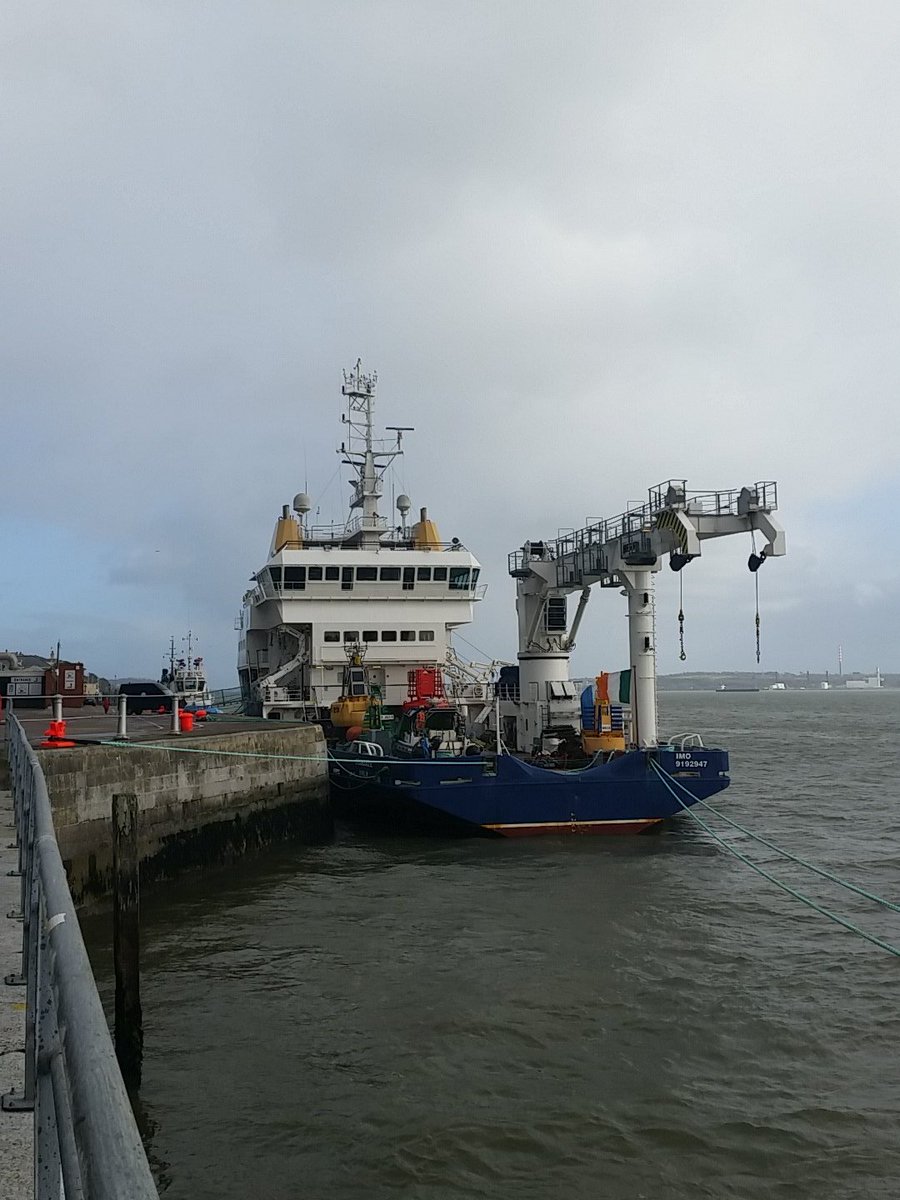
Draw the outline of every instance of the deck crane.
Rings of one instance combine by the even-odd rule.
[[[658,744],[654,599],[654,577],[667,553],[672,569],[678,571],[701,554],[703,540],[742,533],[759,533],[765,542],[760,552],[753,551],[747,564],[755,572],[767,558],[785,554],[784,532],[772,514],[777,510],[777,484],[763,481],[737,490],[688,492],[685,480],[670,480],[648,490],[648,502],[631,507],[611,520],[592,521],[583,528],[552,541],[530,541],[509,555],[509,572],[517,581],[519,687],[512,704],[508,695],[502,709],[506,717],[515,716],[517,749],[529,752],[539,746],[544,730],[579,726],[579,702],[569,674],[569,658],[593,585],[621,589],[627,597],[632,697],[632,739],[642,748]],[[570,627],[567,618],[567,596],[578,590],[581,595]]]

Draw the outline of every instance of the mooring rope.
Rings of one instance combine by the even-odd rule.
[[[835,883],[842,887],[895,912],[900,913],[900,906],[886,899],[832,873],[825,869],[779,846],[735,821],[720,810],[701,800],[694,801],[733,827],[782,856]],[[693,799],[692,793],[677,780],[660,768],[661,772],[673,783]]]
[[[380,774],[391,764],[380,759],[349,755],[342,758],[329,751],[319,755],[304,755],[250,751],[240,751],[178,745],[171,742],[157,743],[147,741],[133,742],[112,739],[100,741],[100,745],[113,748],[130,749],[158,749],[180,753],[276,760],[276,761],[333,762],[353,778],[361,778],[347,767],[364,764],[378,768]],[[417,765],[440,766],[450,765],[447,760],[430,760],[422,758],[410,760]]]
[[[760,875],[807,906],[839,925],[854,933],[896,957],[900,958],[900,949],[867,932],[849,920],[833,912],[773,875],[722,838],[715,830],[687,805],[683,802],[669,782],[668,774],[651,759],[651,764],[657,772],[664,785],[684,811],[690,814],[710,836],[732,854]]]
[[[331,756],[326,753],[318,755],[301,755],[247,751],[235,751],[213,748],[189,747],[172,743],[132,742],[113,739],[100,740],[100,745],[123,749],[159,749],[188,754],[202,754],[248,758],[256,758],[295,761],[324,762]]]

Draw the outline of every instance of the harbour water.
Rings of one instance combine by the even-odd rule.
[[[877,1200],[900,1195],[899,961],[805,908],[737,861],[685,815],[662,835],[626,839],[424,840],[341,828],[330,846],[283,848],[225,870],[193,876],[147,894],[143,908],[144,1081],[139,1099],[152,1162],[166,1200],[462,1198],[800,1198]],[[659,697],[663,732],[696,731],[731,750],[733,786],[715,801],[734,818],[792,851],[900,903],[900,693],[833,692],[671,693]],[[899,946],[900,917],[818,879],[717,822],[724,837],[793,886]],[[108,917],[85,923],[104,998],[111,1001]]]

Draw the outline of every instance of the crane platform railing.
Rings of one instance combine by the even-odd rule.
[[[556,538],[528,543],[508,555],[508,571],[512,577],[528,576],[534,561],[556,561],[558,569],[558,586],[571,586],[586,576],[602,576],[608,569],[606,548],[614,543],[624,542],[633,546],[636,553],[651,553],[649,537],[661,513],[681,509],[689,516],[742,516],[745,503],[748,511],[770,512],[777,509],[777,484],[773,481],[756,482],[751,488],[688,492],[685,480],[669,480],[648,489],[648,502],[633,506],[611,518],[588,521],[584,527]]]

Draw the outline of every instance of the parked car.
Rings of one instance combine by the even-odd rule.
[[[161,684],[153,681],[132,681],[120,685],[118,689],[119,694],[125,694],[127,698],[126,703],[126,713],[131,714],[140,714],[144,712],[159,712],[161,708],[165,712],[171,712],[172,708],[173,694]]]

